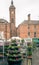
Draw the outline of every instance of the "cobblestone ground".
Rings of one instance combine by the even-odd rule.
[[[32,65],[39,65],[39,48],[37,48],[34,52],[32,56]]]
[[[0,65],[8,65],[8,63],[6,59],[0,59]],[[26,58],[24,58],[21,65],[26,65],[26,60],[27,62]]]

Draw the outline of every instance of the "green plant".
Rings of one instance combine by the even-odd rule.
[[[32,56],[32,47],[31,43],[28,47],[27,45],[27,56]]]
[[[34,41],[32,46],[33,52],[36,48],[36,43]]]
[[[12,65],[12,63],[17,62],[23,61],[22,60],[21,54],[19,50],[19,46],[16,44],[15,40],[12,40],[12,42],[10,46],[9,44],[7,56],[8,58],[7,59],[9,63],[12,62],[11,64]],[[13,41],[14,41],[14,42],[13,43]],[[19,64],[18,63],[18,65],[19,65]]]
[[[32,55],[32,51],[28,51],[27,55],[30,56]]]
[[[16,39],[13,40],[12,38],[11,43],[16,43]]]
[[[21,42],[24,43],[24,39],[22,39]]]
[[[4,45],[4,55],[7,56],[6,54],[7,54],[8,49],[9,45]]]

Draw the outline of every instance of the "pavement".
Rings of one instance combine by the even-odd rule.
[[[32,56],[32,65],[39,65],[39,46],[34,52]]]
[[[0,65],[8,65],[7,59],[5,57],[4,59],[0,59]],[[26,65],[26,60],[27,62],[26,58],[24,58],[21,65]]]
[[[22,62],[22,65],[27,65],[27,59],[25,57]]]
[[[0,65],[8,65],[7,60],[5,58],[3,59],[4,58],[0,59]]]

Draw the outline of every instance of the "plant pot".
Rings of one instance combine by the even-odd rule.
[[[23,60],[19,61],[9,61],[8,59],[8,65],[21,65],[22,61]]]
[[[32,56],[27,56],[27,58],[32,58]]]

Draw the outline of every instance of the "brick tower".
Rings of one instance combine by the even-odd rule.
[[[13,4],[13,0],[11,0],[11,4],[9,9],[10,15],[10,37],[12,37],[16,36],[16,32],[15,21],[15,6]]]

